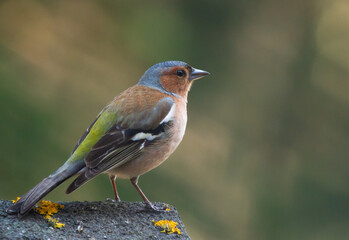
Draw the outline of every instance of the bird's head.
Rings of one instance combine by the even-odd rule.
[[[186,97],[194,80],[201,78],[209,74],[210,73],[202,70],[196,69],[184,62],[178,61],[166,61],[154,65],[148,69],[140,79],[138,84],[157,89],[163,92],[177,96]]]

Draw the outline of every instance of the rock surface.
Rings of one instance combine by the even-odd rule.
[[[24,217],[20,219],[15,215],[8,215],[5,210],[12,204],[11,201],[0,201],[0,239],[84,239],[88,240],[121,239],[190,239],[176,209],[170,205],[170,211],[166,212],[156,212],[147,208],[144,203],[138,202],[126,202],[116,203],[110,199],[103,202],[58,202],[65,207],[52,216],[66,225],[62,229],[53,228],[44,218],[44,216],[32,211]],[[177,227],[183,233],[179,235],[178,233],[169,234],[161,232],[161,228],[154,226],[152,220],[158,221],[167,219],[178,223]],[[159,207],[164,205],[164,203],[154,203]]]

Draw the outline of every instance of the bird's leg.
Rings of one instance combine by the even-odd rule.
[[[137,190],[143,199],[146,204],[151,208],[156,211],[165,211],[165,207],[164,209],[160,208],[157,207],[152,204],[145,195],[142,191],[138,185],[138,182],[139,176],[135,177],[130,179],[130,180],[133,185]]]
[[[121,201],[118,195],[117,188],[115,183],[116,177],[115,175],[109,175],[109,178],[113,187],[115,198],[116,202],[120,202]]]

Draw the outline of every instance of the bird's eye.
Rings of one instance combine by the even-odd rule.
[[[186,72],[182,70],[178,70],[176,73],[177,76],[180,77],[184,77],[186,73],[184,73]]]

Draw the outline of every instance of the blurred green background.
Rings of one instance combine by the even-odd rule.
[[[191,237],[199,239],[349,239],[349,0],[344,0],[188,1],[67,1],[1,0],[0,8],[0,199],[15,199],[56,169],[67,159],[76,142],[106,103],[123,90],[136,83],[145,70],[155,63],[167,60],[181,60],[211,72],[211,76],[195,82],[189,96],[187,132],[181,145],[168,161],[140,179],[140,185],[151,200],[167,202],[177,207]],[[45,198],[57,201],[82,200],[103,200],[114,197],[107,175],[102,175],[70,195],[64,195],[67,182]],[[118,184],[122,201],[141,201],[139,195],[129,182],[119,180]]]

